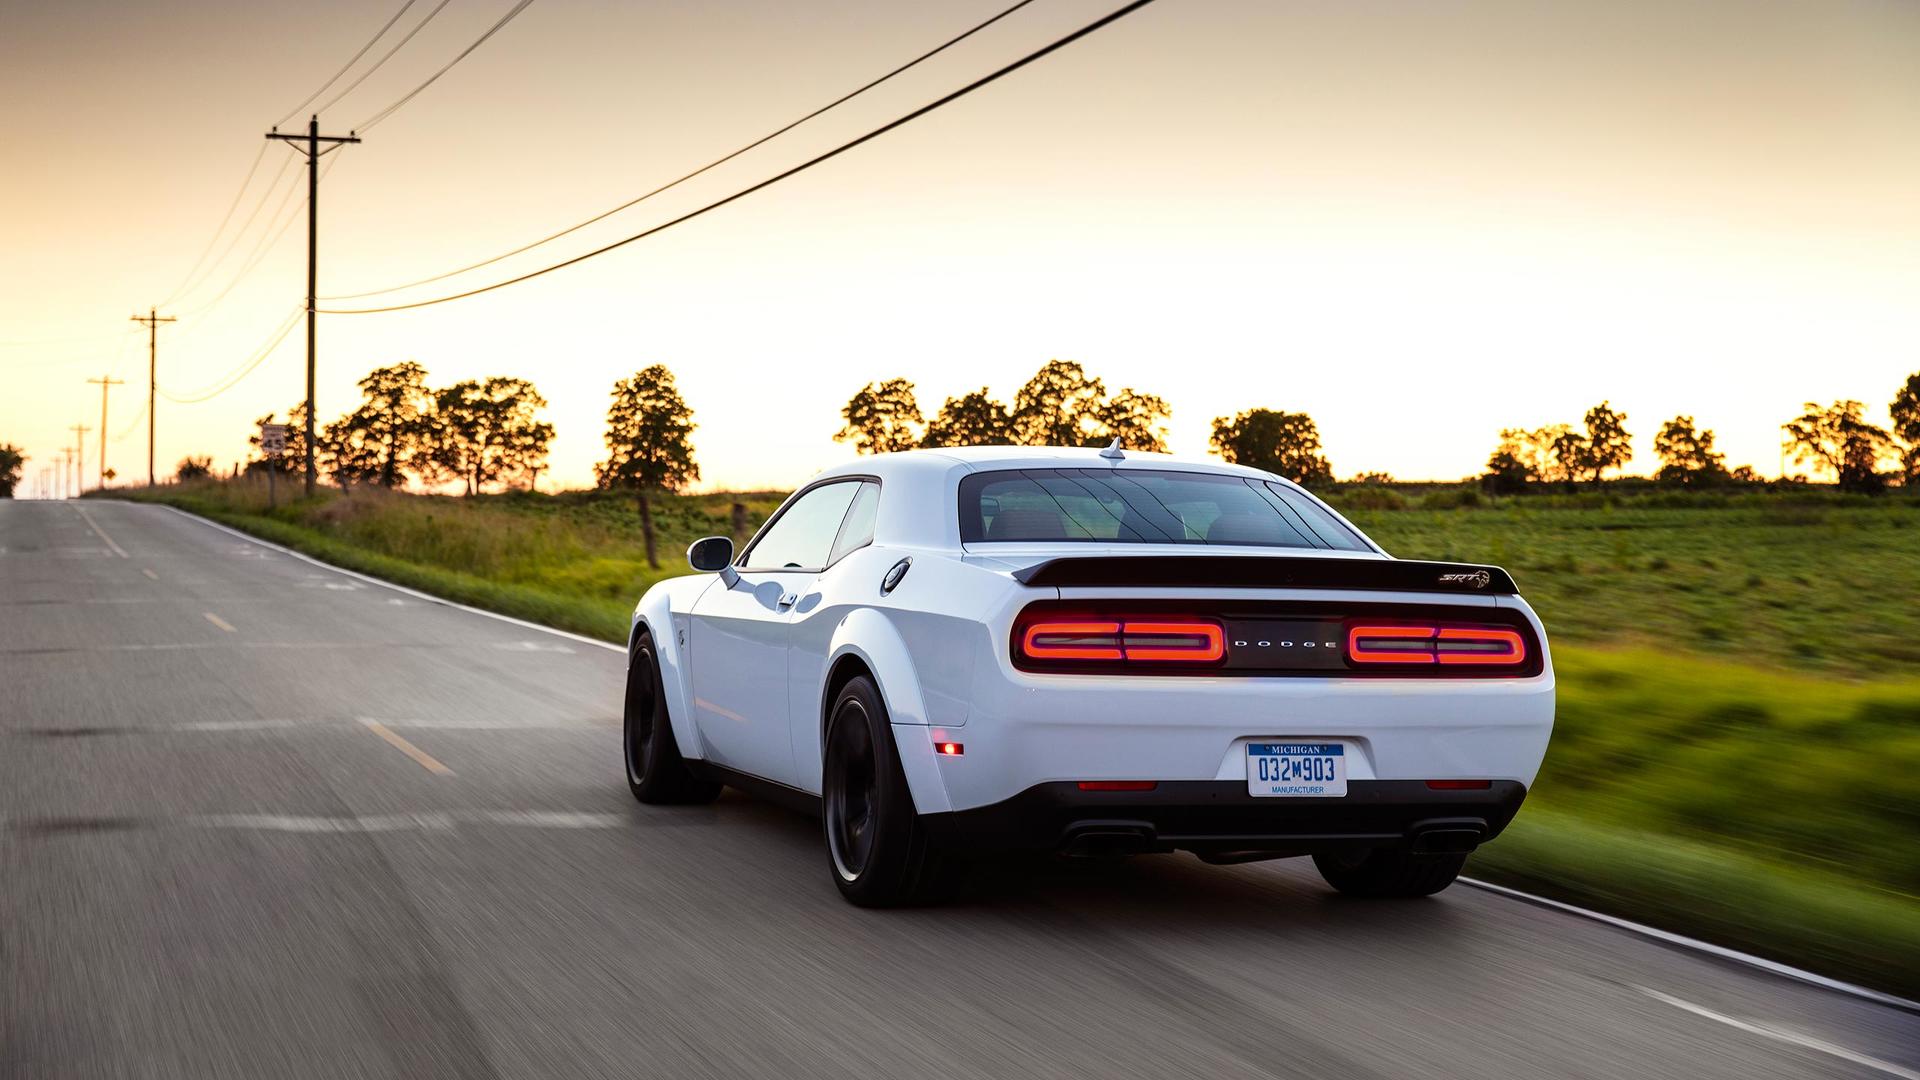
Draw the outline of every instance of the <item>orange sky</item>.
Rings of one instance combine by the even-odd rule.
[[[411,357],[442,382],[499,373],[533,378],[552,403],[554,481],[588,482],[613,379],[656,361],[674,368],[702,426],[695,437],[708,486],[787,486],[850,452],[831,440],[843,401],[867,379],[913,378],[926,407],[985,383],[1003,396],[1056,355],[1171,401],[1174,449],[1202,455],[1211,418],[1258,405],[1312,413],[1337,473],[1453,478],[1478,471],[1500,427],[1570,421],[1602,397],[1628,412],[1643,472],[1659,420],[1683,411],[1716,430],[1731,462],[1777,470],[1779,426],[1806,399],[1862,398],[1880,419],[1899,381],[1920,365],[1920,9],[1898,2],[1312,3],[1161,0],[1132,17],[919,123],[708,217],[534,283],[422,311],[321,319],[320,416],[346,411],[367,368]],[[144,477],[144,339],[126,317],[174,291],[211,234],[270,123],[331,74],[397,7],[396,0],[97,3],[0,7],[0,83],[8,141],[0,182],[0,438],[29,450],[28,483],[100,408],[88,376],[116,375],[109,463]],[[606,208],[775,128],[1005,6],[1000,0],[946,4],[711,2],[674,6],[542,0],[341,158],[322,193],[322,294],[377,288],[487,257]],[[477,284],[621,237],[780,170],[1104,13],[1112,3],[1040,0],[947,57],[686,187],[544,249],[471,276]],[[298,221],[214,307],[282,203],[265,185],[287,153],[274,145],[237,216],[268,200],[229,258],[171,307],[182,321],[162,331],[161,386],[186,396],[238,367],[299,303],[305,274]],[[161,472],[190,452],[239,461],[253,417],[299,400],[304,378],[298,329],[255,373],[212,402],[159,408]],[[322,120],[329,130],[358,124],[455,54],[510,7],[508,0],[454,0],[411,44]]]

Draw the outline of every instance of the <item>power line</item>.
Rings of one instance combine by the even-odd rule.
[[[116,443],[123,441],[136,430],[146,414],[147,406],[143,403],[139,411],[120,432],[112,436],[112,441]]]
[[[298,219],[300,209],[305,205],[306,200],[303,196],[283,220],[280,215],[286,211],[299,185],[292,185],[269,217],[269,233],[264,233],[235,277],[213,298],[200,306],[182,313],[183,317],[203,314],[219,304],[249,274],[269,255]],[[322,181],[326,178],[340,158],[326,163],[320,173]],[[180,337],[191,337],[198,329],[198,324]],[[280,222],[276,229],[272,224],[276,220]]]
[[[294,161],[293,156],[283,159],[279,168],[264,189],[243,223],[231,236],[218,255],[208,262],[199,276],[174,291],[172,299],[177,301],[190,295],[206,283],[234,251],[243,237],[247,234]],[[297,183],[288,188],[297,187]]]
[[[402,107],[475,50],[531,4],[534,0],[519,0],[508,12],[476,40],[440,69],[410,92],[355,127],[353,131],[367,131]]]
[[[170,305],[180,294],[194,277],[224,231],[243,198],[264,157],[266,147],[263,142],[215,230],[190,268],[163,302],[162,306]]]
[[[387,22],[331,77],[316,90],[291,109],[271,126],[275,128],[291,119],[328,89],[361,59],[380,38],[384,36],[413,5],[418,0],[406,0]]]
[[[261,365],[272,353],[298,323],[305,310],[303,306],[294,309],[264,344],[260,347],[241,365],[206,388],[181,396],[163,390],[159,392],[170,401],[177,404],[197,404],[216,397],[237,385]]]
[[[322,297],[330,301],[357,299],[396,292],[441,280],[493,264],[556,240],[614,215],[699,176],[764,144],[886,82],[961,42],[1028,5],[1034,0],[1020,0],[1011,6],[871,81],[815,110],[709,163],[670,182],[578,223],[502,254],[450,271],[404,284],[359,293]]]
[[[321,314],[371,314],[420,308],[470,297],[527,281],[579,263],[653,235],[724,206],[809,169],[928,114],[1062,48],[1142,8],[1154,0],[1135,0],[1115,11],[1003,67],[905,115],[781,173],[662,224],[572,258],[503,281],[435,299],[371,308],[345,309],[315,309]]]
[[[452,0],[441,0],[436,6],[386,53],[371,66],[360,74],[351,84],[320,106],[316,112],[325,112],[358,87],[370,76],[388,61],[442,11]]]

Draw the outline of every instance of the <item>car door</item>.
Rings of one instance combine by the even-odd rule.
[[[857,478],[820,483],[797,494],[760,533],[735,564],[740,579],[729,588],[723,581],[704,591],[692,610],[690,653],[694,717],[710,760],[729,768],[791,786],[795,768],[789,724],[787,656],[793,607],[829,560],[836,536],[862,482]]]

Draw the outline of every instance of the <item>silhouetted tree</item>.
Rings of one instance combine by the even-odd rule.
[[[1226,461],[1271,472],[1303,484],[1329,482],[1332,476],[1330,464],[1322,454],[1316,425],[1307,414],[1254,408],[1231,418],[1215,418],[1209,444]]]
[[[852,441],[860,454],[879,454],[911,449],[921,441],[915,429],[924,422],[914,395],[913,383],[903,378],[893,378],[880,383],[869,383],[853,396],[842,411],[846,424],[834,437],[836,441]]]
[[[425,382],[427,372],[420,364],[410,361],[373,370],[359,382],[364,401],[352,412],[327,425],[321,441],[321,461],[338,482],[372,482],[391,489],[405,484],[406,472],[421,469],[431,448],[426,439],[434,399]]]
[[[1714,433],[1710,430],[1696,430],[1692,416],[1681,415],[1667,421],[1655,436],[1654,445],[1656,454],[1664,463],[1655,476],[1660,482],[1690,485],[1710,484],[1727,478],[1723,455],[1714,451]]]
[[[1011,415],[1005,406],[993,399],[985,386],[977,391],[958,397],[949,397],[933,420],[928,425],[921,445],[929,447],[1004,445],[1013,443]]]
[[[1604,401],[1587,411],[1584,417],[1585,432],[1569,432],[1555,443],[1555,458],[1566,466],[1571,480],[1583,474],[1593,483],[1598,484],[1607,469],[1620,467],[1631,459],[1631,436],[1625,427],[1626,413],[1613,411],[1609,402]]]
[[[207,478],[212,475],[212,456],[193,456],[189,455],[180,461],[176,470],[176,480],[182,482]]]
[[[652,493],[676,491],[700,478],[690,437],[697,425],[692,422],[693,412],[678,393],[673,375],[664,365],[653,365],[614,385],[605,438],[610,458],[595,466],[599,487],[633,492],[640,516],[646,555],[651,568],[659,568],[650,501]]]
[[[1582,437],[1566,425],[1552,425],[1532,430],[1515,428],[1501,429],[1496,449],[1490,457],[1481,482],[1488,492],[1508,494],[1522,492],[1535,483],[1571,482],[1573,474],[1566,458],[1579,444]]]
[[[0,498],[10,499],[14,497],[14,491],[21,478],[23,467],[27,457],[21,449],[11,444],[0,444]]]
[[[1878,472],[1879,460],[1891,450],[1892,440],[1888,432],[1864,420],[1864,406],[1859,401],[1845,400],[1824,408],[1813,402],[1806,402],[1804,415],[1782,426],[1786,437],[1785,447],[1796,462],[1806,462],[1834,471],[1841,490],[1870,493],[1882,490],[1885,482]]]
[[[1920,484],[1920,371],[1908,376],[1904,384],[1897,392],[1890,406],[1894,434],[1904,445],[1901,456],[1903,484],[1910,486]]]
[[[545,460],[553,434],[552,424],[536,419],[536,413],[548,404],[528,380],[495,376],[481,381],[465,380],[437,392],[430,417],[425,420],[432,444],[431,461],[443,474],[461,478],[469,495],[481,493],[487,484],[523,476],[531,480]]]
[[[1124,388],[1094,409],[1093,414],[1099,428],[1095,442],[1110,442],[1117,437],[1126,449],[1160,453],[1166,453],[1165,429],[1158,422],[1170,415],[1170,408],[1161,397]]]
[[[1088,376],[1080,363],[1055,359],[1049,361],[1016,393],[1011,412],[1014,439],[1019,444],[1037,446],[1074,446],[1105,445],[1112,437],[1102,438],[1104,427],[1098,414],[1105,397],[1105,387],[1100,379]]]

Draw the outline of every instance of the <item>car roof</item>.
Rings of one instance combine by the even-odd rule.
[[[1268,480],[1284,479],[1263,471],[1216,460],[1194,460],[1171,455],[1123,449],[1120,460],[1102,457],[1102,449],[1087,447],[1016,446],[979,446],[919,449],[857,458],[819,473],[818,480],[840,475],[874,475],[884,479],[909,477],[930,479],[938,475],[957,482],[957,474],[987,470],[1057,468],[1169,469],[1231,475]]]

